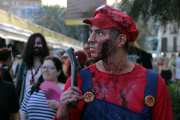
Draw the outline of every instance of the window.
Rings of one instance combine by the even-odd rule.
[[[162,38],[162,48],[161,46],[162,50],[161,48],[162,52],[167,52],[167,38]]]
[[[6,6],[8,6],[8,1],[3,1],[3,5]]]
[[[153,51],[156,51],[158,47],[158,41],[156,41],[155,43],[154,41],[153,47]]]
[[[24,5],[24,2],[21,2],[21,5]]]
[[[173,37],[173,52],[177,52],[177,37]]]
[[[31,3],[31,6],[35,6],[35,3]]]
[[[17,1],[13,1],[12,4],[12,5],[17,6],[18,4],[18,2]]]

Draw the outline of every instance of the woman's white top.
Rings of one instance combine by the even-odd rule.
[[[180,57],[176,56],[175,60],[174,61],[176,65],[175,70],[175,74],[176,74],[175,78],[178,79],[180,79]]]

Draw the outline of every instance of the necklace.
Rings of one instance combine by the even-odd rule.
[[[42,64],[40,64],[40,65],[36,71],[34,75],[33,72],[32,68],[31,71],[32,79],[30,81],[30,85],[34,84],[34,77],[38,72]]]

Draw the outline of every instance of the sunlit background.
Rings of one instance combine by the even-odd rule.
[[[69,42],[81,46],[83,41],[84,43],[88,38],[83,37],[87,35],[83,33],[85,28],[83,25],[82,20],[92,15],[92,10],[89,9],[88,14],[80,13],[87,7],[82,3],[82,5],[76,2],[90,2],[87,5],[93,7],[93,0],[72,0],[70,1],[75,1],[69,3],[70,0],[8,0],[0,0],[0,31],[3,30],[7,32],[5,35],[4,32],[0,32],[0,49],[2,45],[14,44],[18,51],[23,51],[23,42],[26,42],[28,38],[27,37],[33,32],[41,31],[45,36],[49,37],[50,34],[52,38],[48,38],[48,45],[52,48],[64,48],[69,46],[61,43],[57,43],[57,41]],[[137,9],[141,6],[146,3],[139,4],[139,2],[135,2],[132,6],[130,5],[135,0],[128,0],[133,1],[128,4],[121,4],[122,0],[106,0],[106,4],[116,9],[127,12],[127,14],[132,14],[133,19],[141,18],[136,24],[140,32],[136,41],[141,49],[143,49],[152,53],[153,58],[156,58],[166,53],[168,57],[172,53],[176,53],[178,48],[180,47],[180,37],[178,24],[177,17],[172,18],[171,16],[169,20],[163,18],[166,18],[168,14],[175,16],[178,12],[179,7],[172,5],[176,9],[172,9],[176,12],[167,11],[168,6],[165,7],[158,12],[158,7],[154,7],[150,4],[148,4],[150,8],[146,7],[141,9]],[[156,12],[152,17],[149,11],[157,11],[157,13],[163,13],[163,11],[170,12],[167,14],[158,14],[158,17],[153,17],[154,15],[157,16]],[[99,6],[105,3],[105,0],[95,0]],[[66,9],[67,4],[73,7]],[[136,13],[142,13],[142,11],[147,11],[142,15]],[[158,5],[162,2],[155,4],[156,2],[151,4]],[[131,11],[131,7],[136,8]],[[156,18],[163,21],[154,20]],[[52,30],[54,34],[53,34],[48,30]],[[168,20],[173,21],[175,18],[175,22],[171,22]],[[165,25],[168,27],[160,27]],[[51,41],[54,39],[58,40],[53,41]],[[12,16],[8,14],[14,14]],[[11,24],[8,27],[7,24]],[[27,25],[29,27],[23,27]],[[21,29],[17,28],[15,27],[20,27]],[[145,24],[147,27],[145,28]],[[164,1],[168,0],[161,0]],[[53,6],[58,5],[60,6]]]
[[[45,5],[56,5],[57,4],[61,6],[67,7],[67,0],[42,0],[42,4]],[[113,3],[122,1],[120,0],[107,0],[107,4],[109,5],[113,5]]]

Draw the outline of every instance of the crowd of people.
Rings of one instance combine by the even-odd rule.
[[[179,48],[177,55],[174,53],[172,53],[170,57],[166,57],[166,56],[165,52],[162,57],[159,57],[153,60],[152,57],[153,56],[149,53],[150,58],[151,58],[153,69],[153,71],[158,72],[160,76],[164,79],[167,85],[171,84],[176,81],[179,81],[180,79],[180,65],[179,67],[180,63],[180,50]]]
[[[0,77],[2,81],[0,85],[3,92],[4,90],[9,88],[7,94],[4,99],[0,101],[2,104],[0,108],[0,111],[3,111],[1,115],[0,119],[6,120],[15,119],[19,120],[21,116],[21,120],[34,119],[50,119],[52,120],[56,113],[59,105],[59,102],[55,100],[46,100],[45,96],[40,88],[41,83],[47,81],[54,82],[63,91],[67,78],[71,76],[71,68],[70,61],[66,52],[58,50],[56,54],[52,53],[49,48],[43,35],[39,33],[33,33],[29,38],[21,55],[17,55],[12,62],[12,51],[10,48],[4,47],[0,49],[0,64],[1,72]],[[75,55],[78,56],[79,61],[82,69],[86,67],[86,63],[90,58],[86,50],[78,50],[80,51],[75,51]],[[8,104],[9,108],[7,110],[4,106]],[[5,95],[1,91],[2,96]],[[10,82],[7,85],[6,82]],[[7,114],[2,114],[5,113]]]
[[[89,29],[91,33],[88,42],[84,43],[84,50],[75,51],[75,54],[78,58],[81,66],[81,70],[77,72],[78,86],[71,86],[71,66],[70,61],[66,52],[58,50],[55,55],[51,52],[43,35],[39,33],[34,33],[29,37],[21,55],[17,55],[13,62],[12,59],[12,50],[5,47],[0,49],[0,96],[0,119],[5,120],[36,120],[40,119],[59,120],[92,120],[96,119],[101,120],[134,119],[151,120],[173,120],[170,97],[167,89],[167,85],[175,80],[180,81],[180,48],[178,51],[178,55],[172,54],[171,58],[164,57],[160,57],[153,61],[152,55],[138,47],[137,43],[135,42],[139,32],[134,22],[130,17],[118,10],[112,8],[106,5],[98,7],[94,12],[94,18],[86,19],[83,22],[90,25]],[[60,98],[60,102],[53,100],[47,100],[40,87],[42,83],[47,81],[55,83],[60,89],[64,91]],[[78,102],[77,109],[73,109],[71,105],[72,102]]]

